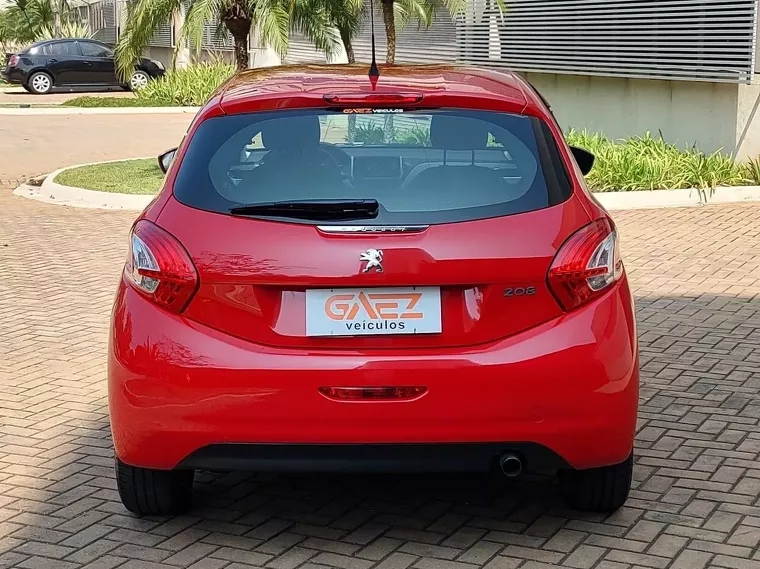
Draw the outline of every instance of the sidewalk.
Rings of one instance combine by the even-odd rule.
[[[10,85],[2,84],[0,87],[0,108],[7,105],[59,105],[69,100],[83,96],[108,97],[133,97],[132,93],[119,88],[114,88],[106,90],[90,91],[85,91],[79,90],[72,92],[68,90],[58,89],[52,93],[47,95],[35,95],[28,93],[21,87],[17,85]]]

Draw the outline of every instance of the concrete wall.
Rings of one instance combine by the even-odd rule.
[[[740,158],[760,155],[760,85],[743,85],[697,82],[648,80],[527,73],[526,77],[546,98],[564,129],[574,128],[602,132],[613,138],[624,138],[651,132],[655,134],[661,131],[665,139],[682,147],[695,145],[706,153],[720,149]]]
[[[184,57],[184,62],[182,57],[178,57],[178,67],[182,67],[185,65],[195,62],[213,61],[220,58],[224,61],[230,63],[234,63],[234,54],[230,51],[209,51],[203,50],[198,54],[191,50],[186,50],[187,54]],[[159,47],[148,47],[143,52],[145,56],[162,62],[168,70],[171,66],[174,53],[173,48]]]
[[[760,84],[754,83],[750,85],[738,85],[737,132],[736,155],[741,159],[760,157]]]

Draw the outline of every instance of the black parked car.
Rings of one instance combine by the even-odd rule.
[[[2,71],[2,77],[9,83],[21,84],[27,91],[37,94],[49,93],[53,87],[64,86],[112,86],[116,85],[135,90],[142,88],[152,79],[163,75],[165,70],[161,62],[146,58],[141,58],[135,62],[135,68],[127,85],[118,78],[116,73],[112,49],[103,43],[88,39],[58,39],[38,42],[17,54],[11,55],[6,62],[6,66]]]

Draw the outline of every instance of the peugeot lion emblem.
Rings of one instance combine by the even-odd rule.
[[[374,269],[379,273],[383,272],[382,262],[383,256],[383,250],[369,249],[360,254],[360,261],[367,263],[361,272],[366,273]]]

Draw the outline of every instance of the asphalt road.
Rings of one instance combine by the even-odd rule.
[[[0,185],[13,186],[15,182],[46,173],[65,166],[82,163],[157,155],[163,151],[177,145],[181,140],[193,116],[189,113],[173,114],[70,114],[62,115],[44,114],[14,115],[0,113]]]

